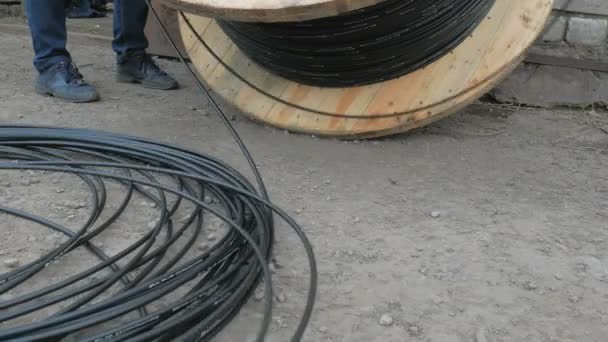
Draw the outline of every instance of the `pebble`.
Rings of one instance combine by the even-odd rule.
[[[285,294],[284,293],[280,293],[276,295],[275,298],[278,301],[276,302],[282,303],[286,302],[287,299]]]
[[[203,242],[198,245],[198,249],[201,251],[206,251],[210,248],[210,244]]]
[[[354,254],[355,254],[353,250],[348,250],[347,253],[348,256],[354,256]]]
[[[260,288],[257,288],[254,294],[254,298],[256,301],[260,301],[264,299],[265,295],[264,294],[264,290]]]
[[[87,204],[86,202],[82,202],[66,201],[64,205],[66,207],[72,209],[79,209],[83,208],[87,206]]]
[[[330,185],[331,183],[331,181],[329,180],[325,180],[324,183],[326,185]]]
[[[215,235],[217,234],[211,233],[207,235],[207,239],[211,241],[212,241],[216,240],[217,236]]]
[[[183,217],[179,220],[179,223],[183,224],[187,223],[190,218],[190,215],[187,215]]]
[[[410,325],[412,326],[408,327],[408,333],[412,336],[419,336],[421,333],[421,328],[415,325]]]
[[[393,325],[394,321],[394,319],[388,314],[384,314],[380,316],[378,323],[382,326],[388,327],[389,326]]]
[[[275,263],[274,262],[270,262],[268,265],[269,269],[273,274],[277,272],[277,267]]]
[[[36,178],[32,178],[30,179],[25,179],[21,180],[21,184],[25,186],[30,186],[28,185],[36,184],[40,183],[40,180]]]
[[[486,336],[485,331],[485,329],[480,329],[476,332],[475,337],[475,342],[489,342],[489,341]]]
[[[354,218],[353,222],[356,223],[357,223],[361,222],[361,218],[357,217],[354,217]]]
[[[523,285],[526,290],[534,290],[538,288],[538,285],[533,281],[525,281]]]
[[[150,222],[147,224],[147,226],[149,229],[154,229],[158,223],[158,220],[155,220]]]
[[[438,297],[437,297],[433,299],[433,303],[436,305],[440,305],[444,302],[442,298]]]
[[[452,311],[447,314],[451,317],[455,317],[456,315],[456,313]]]
[[[204,198],[204,202],[207,204],[211,204],[213,202],[213,198],[210,196],[206,195]]]
[[[432,218],[439,218],[441,216],[441,212],[439,211],[432,211],[430,215],[431,215]]]
[[[328,328],[326,326],[323,326],[319,327],[319,332],[323,333],[324,334],[328,332]]]
[[[69,220],[73,220],[75,217],[75,215],[68,215],[67,218]]]
[[[65,191],[65,189],[61,188],[56,189],[56,192],[59,193],[64,193]]]
[[[3,263],[4,265],[9,268],[14,268],[18,267],[20,263],[18,259],[14,258],[8,258],[3,261]]]

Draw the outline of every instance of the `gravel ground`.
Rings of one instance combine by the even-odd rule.
[[[480,103],[426,128],[387,139],[365,142],[346,142],[289,134],[260,126],[242,118],[226,108],[259,164],[274,201],[291,213],[304,226],[315,247],[320,271],[319,298],[305,341],[384,342],[422,341],[435,342],[601,342],[608,336],[608,134],[608,115],[602,112],[514,108]],[[26,36],[0,34],[0,123],[55,125],[113,130],[183,145],[217,156],[246,173],[246,164],[229,135],[194,88],[179,64],[165,61],[163,65],[185,85],[180,91],[160,92],[115,83],[111,76],[113,57],[109,46],[79,45],[71,49],[86,78],[98,86],[104,101],[85,105],[68,104],[33,94],[30,42]],[[0,182],[0,204],[28,209],[47,218],[74,222],[82,218],[88,202],[84,191],[69,178],[51,174],[3,172]],[[279,293],[269,341],[287,341],[302,309],[307,271],[304,256],[295,236],[279,224],[276,253],[276,289]],[[34,257],[56,243],[57,236],[4,218],[0,222],[0,273]],[[114,247],[150,223],[155,210],[143,204],[133,209],[127,221],[106,237],[104,245]],[[217,341],[224,342],[247,341],[254,332],[262,305],[253,299],[240,317]],[[38,281],[54,281],[90,262],[85,255],[66,260],[62,267],[50,268]]]

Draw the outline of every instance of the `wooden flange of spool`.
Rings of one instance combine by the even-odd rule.
[[[187,20],[180,16],[180,31],[191,61],[199,73],[211,88],[253,120],[289,131],[349,139],[371,138],[402,132],[426,125],[450,114],[473,102],[494,86],[514,69],[522,59],[526,50],[535,40],[542,30],[551,11],[553,0],[497,0],[487,17],[471,35],[451,53],[422,69],[396,79],[372,85],[348,88],[325,88],[302,85],[274,75],[254,63],[237,48],[212,19],[191,14],[184,15]],[[208,48],[201,44],[199,37],[206,42]]]
[[[350,11],[377,4],[385,0],[162,0],[168,5],[174,8],[188,13],[220,18],[227,20],[251,22],[285,22],[309,20],[325,17],[333,16]]]

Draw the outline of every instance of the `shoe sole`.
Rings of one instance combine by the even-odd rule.
[[[131,76],[119,74],[115,76],[117,82],[121,83],[140,84],[145,88],[153,89],[158,90],[171,90],[176,89],[180,86],[176,83],[169,86],[163,85],[157,83],[146,81],[142,81],[135,78]]]
[[[96,102],[100,100],[100,99],[99,95],[96,95],[89,98],[71,98],[67,97],[59,96],[54,93],[49,89],[45,87],[39,86],[41,85],[36,85],[35,91],[40,95],[48,97],[53,97],[60,100],[67,102],[74,103],[85,103]]]

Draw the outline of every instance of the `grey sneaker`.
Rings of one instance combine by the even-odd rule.
[[[124,83],[140,83],[147,88],[165,90],[175,89],[179,87],[178,82],[163,71],[148,54],[131,56],[123,63],[117,64],[116,73],[116,81]]]
[[[52,96],[66,101],[80,103],[99,101],[99,95],[94,87],[85,81],[74,64],[66,61],[63,61],[42,72],[38,77],[35,88],[37,93],[47,96]]]

